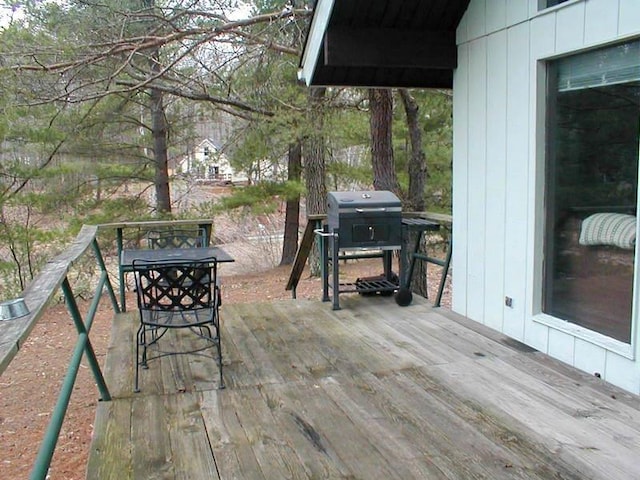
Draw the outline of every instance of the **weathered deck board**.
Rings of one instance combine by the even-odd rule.
[[[246,478],[265,479],[256,457],[238,416],[229,399],[232,390],[228,388],[224,391],[205,391],[201,393],[202,412],[213,453],[219,470],[225,473],[225,478]]]
[[[141,370],[141,393],[133,394],[135,313],[116,317],[105,375],[115,400],[99,404],[87,478],[95,479],[161,478],[218,479],[302,479],[333,478],[368,479],[640,479],[640,399],[511,342],[505,337],[420,301],[402,309],[390,298],[366,298],[355,295],[341,299],[343,310],[333,311],[328,303],[295,300],[256,304],[226,305],[222,309],[224,370],[227,389],[218,390],[216,361],[200,356],[169,356],[150,362],[148,370]],[[185,343],[193,348],[201,340],[173,332],[166,339],[168,349]]]

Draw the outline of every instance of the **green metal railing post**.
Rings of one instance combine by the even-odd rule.
[[[98,289],[98,294],[95,296],[99,297],[99,294],[102,290],[102,286],[106,285],[109,296],[115,313],[120,313],[120,308],[114,291],[111,283],[109,277],[103,257],[96,238],[92,243],[92,247],[97,260],[102,272],[101,285]],[[119,257],[118,262],[119,264]]]
[[[84,337],[83,344],[87,359],[92,370],[102,400],[107,401],[111,400],[111,396],[105,381],[99,364],[88,335],[94,317],[97,309],[97,301],[94,301],[87,315],[88,320],[85,326],[70,285],[65,277],[62,288],[69,312],[70,312],[79,335]],[[100,298],[97,294],[95,298]]]
[[[450,232],[447,250],[445,259],[442,266],[443,268],[440,282],[436,299],[434,305],[436,307],[440,307],[441,301],[443,294],[448,272],[449,271],[452,254],[453,243],[452,236],[452,232]]]
[[[212,224],[210,223],[206,223],[204,224],[199,224],[199,228],[203,229],[205,233],[205,239],[204,246],[208,247],[209,246],[211,242],[212,230]]]
[[[53,412],[30,476],[30,480],[46,480],[50,465],[65,416],[83,355],[86,354],[103,401],[112,400],[88,335],[88,330],[83,321],[68,280],[66,276],[61,287],[63,291],[68,308],[78,332],[78,339],[72,355],[67,373],[63,381],[62,388]],[[90,328],[97,305],[92,305],[89,314],[90,319],[87,323]]]

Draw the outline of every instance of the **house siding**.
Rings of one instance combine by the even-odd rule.
[[[506,248],[506,222],[507,214],[506,189],[502,187],[507,183],[507,145],[505,133],[507,129],[506,121],[508,105],[507,98],[504,94],[507,89],[508,81],[506,66],[508,61],[507,34],[504,29],[487,36],[487,69],[489,80],[487,84],[486,149],[486,214],[484,244],[484,255],[488,274],[484,279],[485,293],[484,316],[486,325],[502,332],[504,317],[504,301],[505,289],[504,280],[505,271],[501,268],[493,268],[494,265],[501,265],[503,261],[502,255]]]
[[[640,2],[636,0],[573,0],[545,11],[538,11],[538,0],[472,0],[457,31],[459,60],[454,77],[454,138],[453,193],[454,237],[453,268],[453,310],[589,373],[597,373],[607,381],[640,395],[640,363],[637,359],[640,330],[635,321],[633,349],[626,352],[594,340],[579,329],[562,327],[564,322],[540,322],[544,169],[545,60],[551,58],[629,38],[640,37]],[[511,308],[504,305],[507,296],[513,300]]]

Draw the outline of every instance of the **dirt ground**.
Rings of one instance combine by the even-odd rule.
[[[65,307],[60,305],[51,307],[9,367],[0,378],[0,448],[1,454],[0,479],[22,479],[28,477],[59,393],[76,337],[73,323]],[[52,464],[49,478],[69,480],[85,478],[85,470],[92,434],[95,411],[99,396],[89,366],[84,362],[79,372]],[[223,277],[223,309],[221,315],[224,322],[224,304],[253,302],[291,298],[291,292],[285,291],[290,269],[287,265],[251,274],[235,274]],[[103,365],[109,340],[113,311],[106,296],[101,303],[90,337],[99,362]],[[345,266],[343,274],[348,280],[381,273],[379,260],[352,261]],[[305,270],[297,289],[297,298],[320,299],[322,290],[320,278],[311,277]],[[434,299],[440,276],[438,267],[429,267],[430,297]],[[449,288],[446,288],[442,307],[449,307]],[[84,314],[88,306],[86,302],[80,305]],[[127,305],[135,305],[135,300],[132,296]],[[220,272],[224,276],[224,266]]]

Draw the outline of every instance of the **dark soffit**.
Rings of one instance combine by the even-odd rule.
[[[311,86],[413,87],[418,88],[452,88],[453,72],[457,65],[456,29],[468,5],[470,0],[335,0],[323,31],[311,31],[320,28],[313,22],[307,38],[301,63],[301,72],[305,59],[316,60],[308,78],[300,78]],[[320,43],[313,46],[309,41],[309,35],[322,35]],[[318,5],[322,0],[314,8],[314,18],[318,13]],[[309,48],[316,48],[318,52],[311,52]]]

